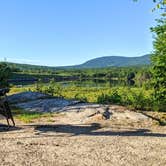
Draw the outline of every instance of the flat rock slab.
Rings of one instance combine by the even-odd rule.
[[[104,105],[100,104],[80,103],[79,101],[73,100],[69,100],[62,98],[51,98],[47,95],[42,93],[36,92],[32,92],[28,91],[30,92],[25,92],[9,96],[8,99],[10,103],[15,103],[15,106],[29,112],[39,112],[43,113],[44,112],[65,112],[67,119],[63,119],[69,122],[86,122],[90,120],[100,120],[104,119],[105,120],[109,119],[117,121],[123,121],[121,120],[130,121],[143,121],[148,119],[148,117],[140,113],[135,112],[129,110],[124,107],[118,106],[113,107],[113,106]]]
[[[90,114],[97,113],[103,113],[108,107],[108,105],[97,104],[85,103],[80,103],[79,102],[75,103],[75,104],[64,107],[59,111],[64,112],[74,112],[79,113],[83,112],[87,111],[85,112],[90,112]]]
[[[63,121],[63,123],[77,124],[86,123],[92,120],[93,121],[95,117],[96,120],[96,117],[101,117],[97,120],[103,120],[110,119],[111,113],[112,112],[107,113],[109,114],[108,118],[105,114],[108,107],[107,105],[96,104],[84,103],[79,103],[72,106],[67,106],[61,109],[60,112],[66,115],[62,118],[61,117],[61,121]]]
[[[67,106],[61,109],[61,112],[65,112],[65,115],[64,122],[73,123],[82,123],[97,122],[103,120],[108,120],[120,122],[124,121],[129,122],[136,122],[145,121],[149,119],[149,118],[141,113],[136,112],[125,109],[124,111],[120,111],[117,109],[110,108],[109,105],[96,104],[82,103],[81,104],[77,104],[73,106]]]
[[[126,119],[130,120],[135,121],[147,120],[148,118],[148,117],[140,113],[132,111],[127,110],[123,112],[114,111],[113,109],[112,114],[112,119],[120,120],[124,119],[128,120]]]
[[[21,103],[15,104],[15,106],[25,110],[25,111],[36,112],[56,112],[62,110],[64,107],[78,103],[80,101],[68,100],[61,98],[52,98],[50,99],[40,99],[32,101]]]
[[[24,92],[16,94],[15,94],[8,96],[8,101],[11,103],[19,103],[29,101],[40,99],[47,98],[51,97],[50,96],[42,93],[37,92],[33,92],[29,91],[28,92]]]
[[[17,104],[15,105],[18,107],[25,110],[25,111],[36,112],[42,112],[40,113],[47,112],[58,112],[65,113],[65,117],[61,119],[64,123],[84,123],[94,121],[107,120],[124,121],[131,121],[136,122],[143,121],[148,119],[148,117],[140,113],[134,112],[126,109],[125,111],[121,112],[118,111],[111,108],[107,105],[94,104],[84,103],[80,103],[77,101],[68,100],[60,98],[56,98],[52,99],[41,99],[33,101]]]

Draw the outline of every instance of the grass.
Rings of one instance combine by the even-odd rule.
[[[33,86],[32,85],[30,86],[25,86],[21,87],[13,86],[14,87],[10,88],[10,92],[7,94],[10,95],[23,92],[28,91],[30,91],[31,90]]]
[[[12,111],[14,118],[15,118],[25,123],[31,123],[35,120],[42,118],[48,118],[48,121],[52,121],[51,117],[52,118],[56,116],[58,116],[58,114],[52,113],[46,113],[32,112],[28,112],[19,108],[14,107],[10,108],[12,109]]]

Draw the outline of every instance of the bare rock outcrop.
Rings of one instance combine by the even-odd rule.
[[[8,99],[9,103],[19,103],[29,101],[40,99],[48,98],[51,96],[41,93],[37,92],[27,91],[28,92],[24,92],[15,94],[8,96]]]
[[[80,102],[78,101],[72,100],[68,100],[61,98],[50,98],[48,99],[39,99],[32,101],[20,103],[15,104],[15,106],[25,110],[25,111],[36,112],[55,112],[63,110],[64,107],[69,106]]]
[[[86,103],[82,103],[78,101],[74,100],[68,100],[63,98],[53,97],[50,98],[50,96],[41,93],[35,92],[25,92],[13,95],[12,95],[8,97],[10,103],[15,103],[14,105],[17,107],[30,112],[42,112],[40,113],[49,112],[58,112],[65,113],[67,119],[64,119],[64,121],[77,122],[79,123],[91,121],[105,120],[124,121],[129,121],[136,122],[143,121],[148,119],[148,117],[140,113],[135,112],[129,110],[124,107],[120,106],[113,106],[98,104]]]

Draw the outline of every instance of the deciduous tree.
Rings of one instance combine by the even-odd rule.
[[[164,111],[166,111],[166,18],[164,17],[161,19],[157,20],[158,25],[155,27],[151,28],[151,31],[155,34],[154,41],[153,46],[154,44],[154,50],[152,59],[153,69],[153,73],[154,91],[154,95],[157,102],[160,106],[160,109]]]

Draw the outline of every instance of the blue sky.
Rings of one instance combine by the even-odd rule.
[[[131,0],[0,0],[0,60],[4,60],[5,57],[8,61],[23,63],[57,66],[79,64],[95,57],[108,56],[140,56],[148,53],[152,51],[152,35],[148,27],[155,25],[155,19],[160,16],[158,12],[152,13],[151,10],[155,5],[149,0],[141,0],[137,3],[135,3]]]

